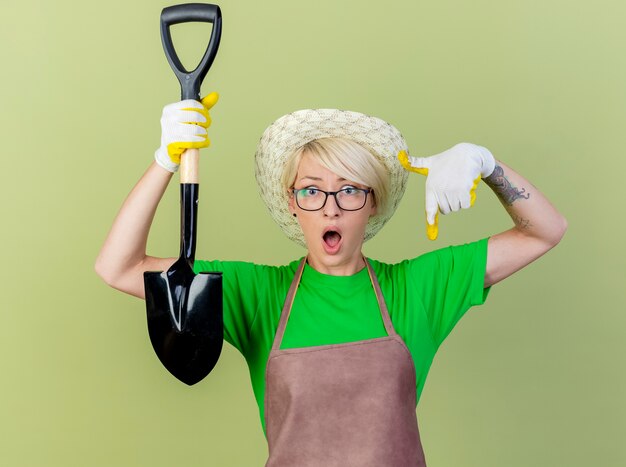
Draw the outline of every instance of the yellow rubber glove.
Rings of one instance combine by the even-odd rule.
[[[182,153],[187,149],[208,147],[210,143],[207,130],[211,123],[211,119],[208,112],[215,104],[220,96],[214,91],[203,98],[200,102],[190,99],[166,105],[163,109],[161,120],[161,145],[155,153],[155,159],[157,163],[170,172],[177,172]]]
[[[398,159],[405,169],[427,176],[425,201],[427,238],[434,241],[438,235],[438,213],[446,214],[473,206],[476,198],[476,189],[480,179],[489,176],[495,168],[495,159],[489,150],[483,147],[469,143],[460,143],[441,153],[425,158],[410,157],[406,152],[402,151],[398,154]]]

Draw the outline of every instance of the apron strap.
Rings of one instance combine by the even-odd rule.
[[[281,314],[279,323],[272,346],[272,350],[278,350],[282,341],[286,326],[293,302],[294,297],[297,289],[307,260],[307,255],[301,261],[295,274],[285,300]]]
[[[395,330],[392,324],[388,310],[376,275],[367,258],[363,256],[369,275],[371,281],[376,294],[378,303],[381,313],[385,328],[389,337],[396,334]]]

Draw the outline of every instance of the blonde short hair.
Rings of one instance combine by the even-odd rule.
[[[347,138],[337,137],[333,138],[323,138],[312,140],[294,151],[288,159],[284,169],[281,181],[283,187],[288,194],[293,187],[301,158],[305,153],[310,155],[324,167],[345,179],[364,185],[373,189],[373,199],[377,207],[377,215],[383,214],[387,208],[389,192],[389,175],[384,164],[368,150],[361,145]]]

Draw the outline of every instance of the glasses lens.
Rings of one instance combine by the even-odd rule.
[[[366,197],[366,192],[363,190],[355,188],[346,188],[337,192],[337,201],[340,208],[346,210],[356,210],[361,209],[365,205]]]
[[[321,209],[324,203],[326,197],[325,193],[317,189],[311,188],[304,188],[306,189],[295,190],[295,194],[297,203],[300,208],[307,210],[316,210]]]

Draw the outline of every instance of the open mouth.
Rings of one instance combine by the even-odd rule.
[[[342,243],[342,236],[340,230],[333,226],[329,226],[324,230],[323,235],[323,248],[327,254],[336,254],[340,250]]]
[[[332,230],[328,230],[330,231],[325,232],[323,236],[323,241],[324,239],[325,244],[332,248],[336,247],[339,243],[340,242],[342,237],[340,233],[336,231]]]

